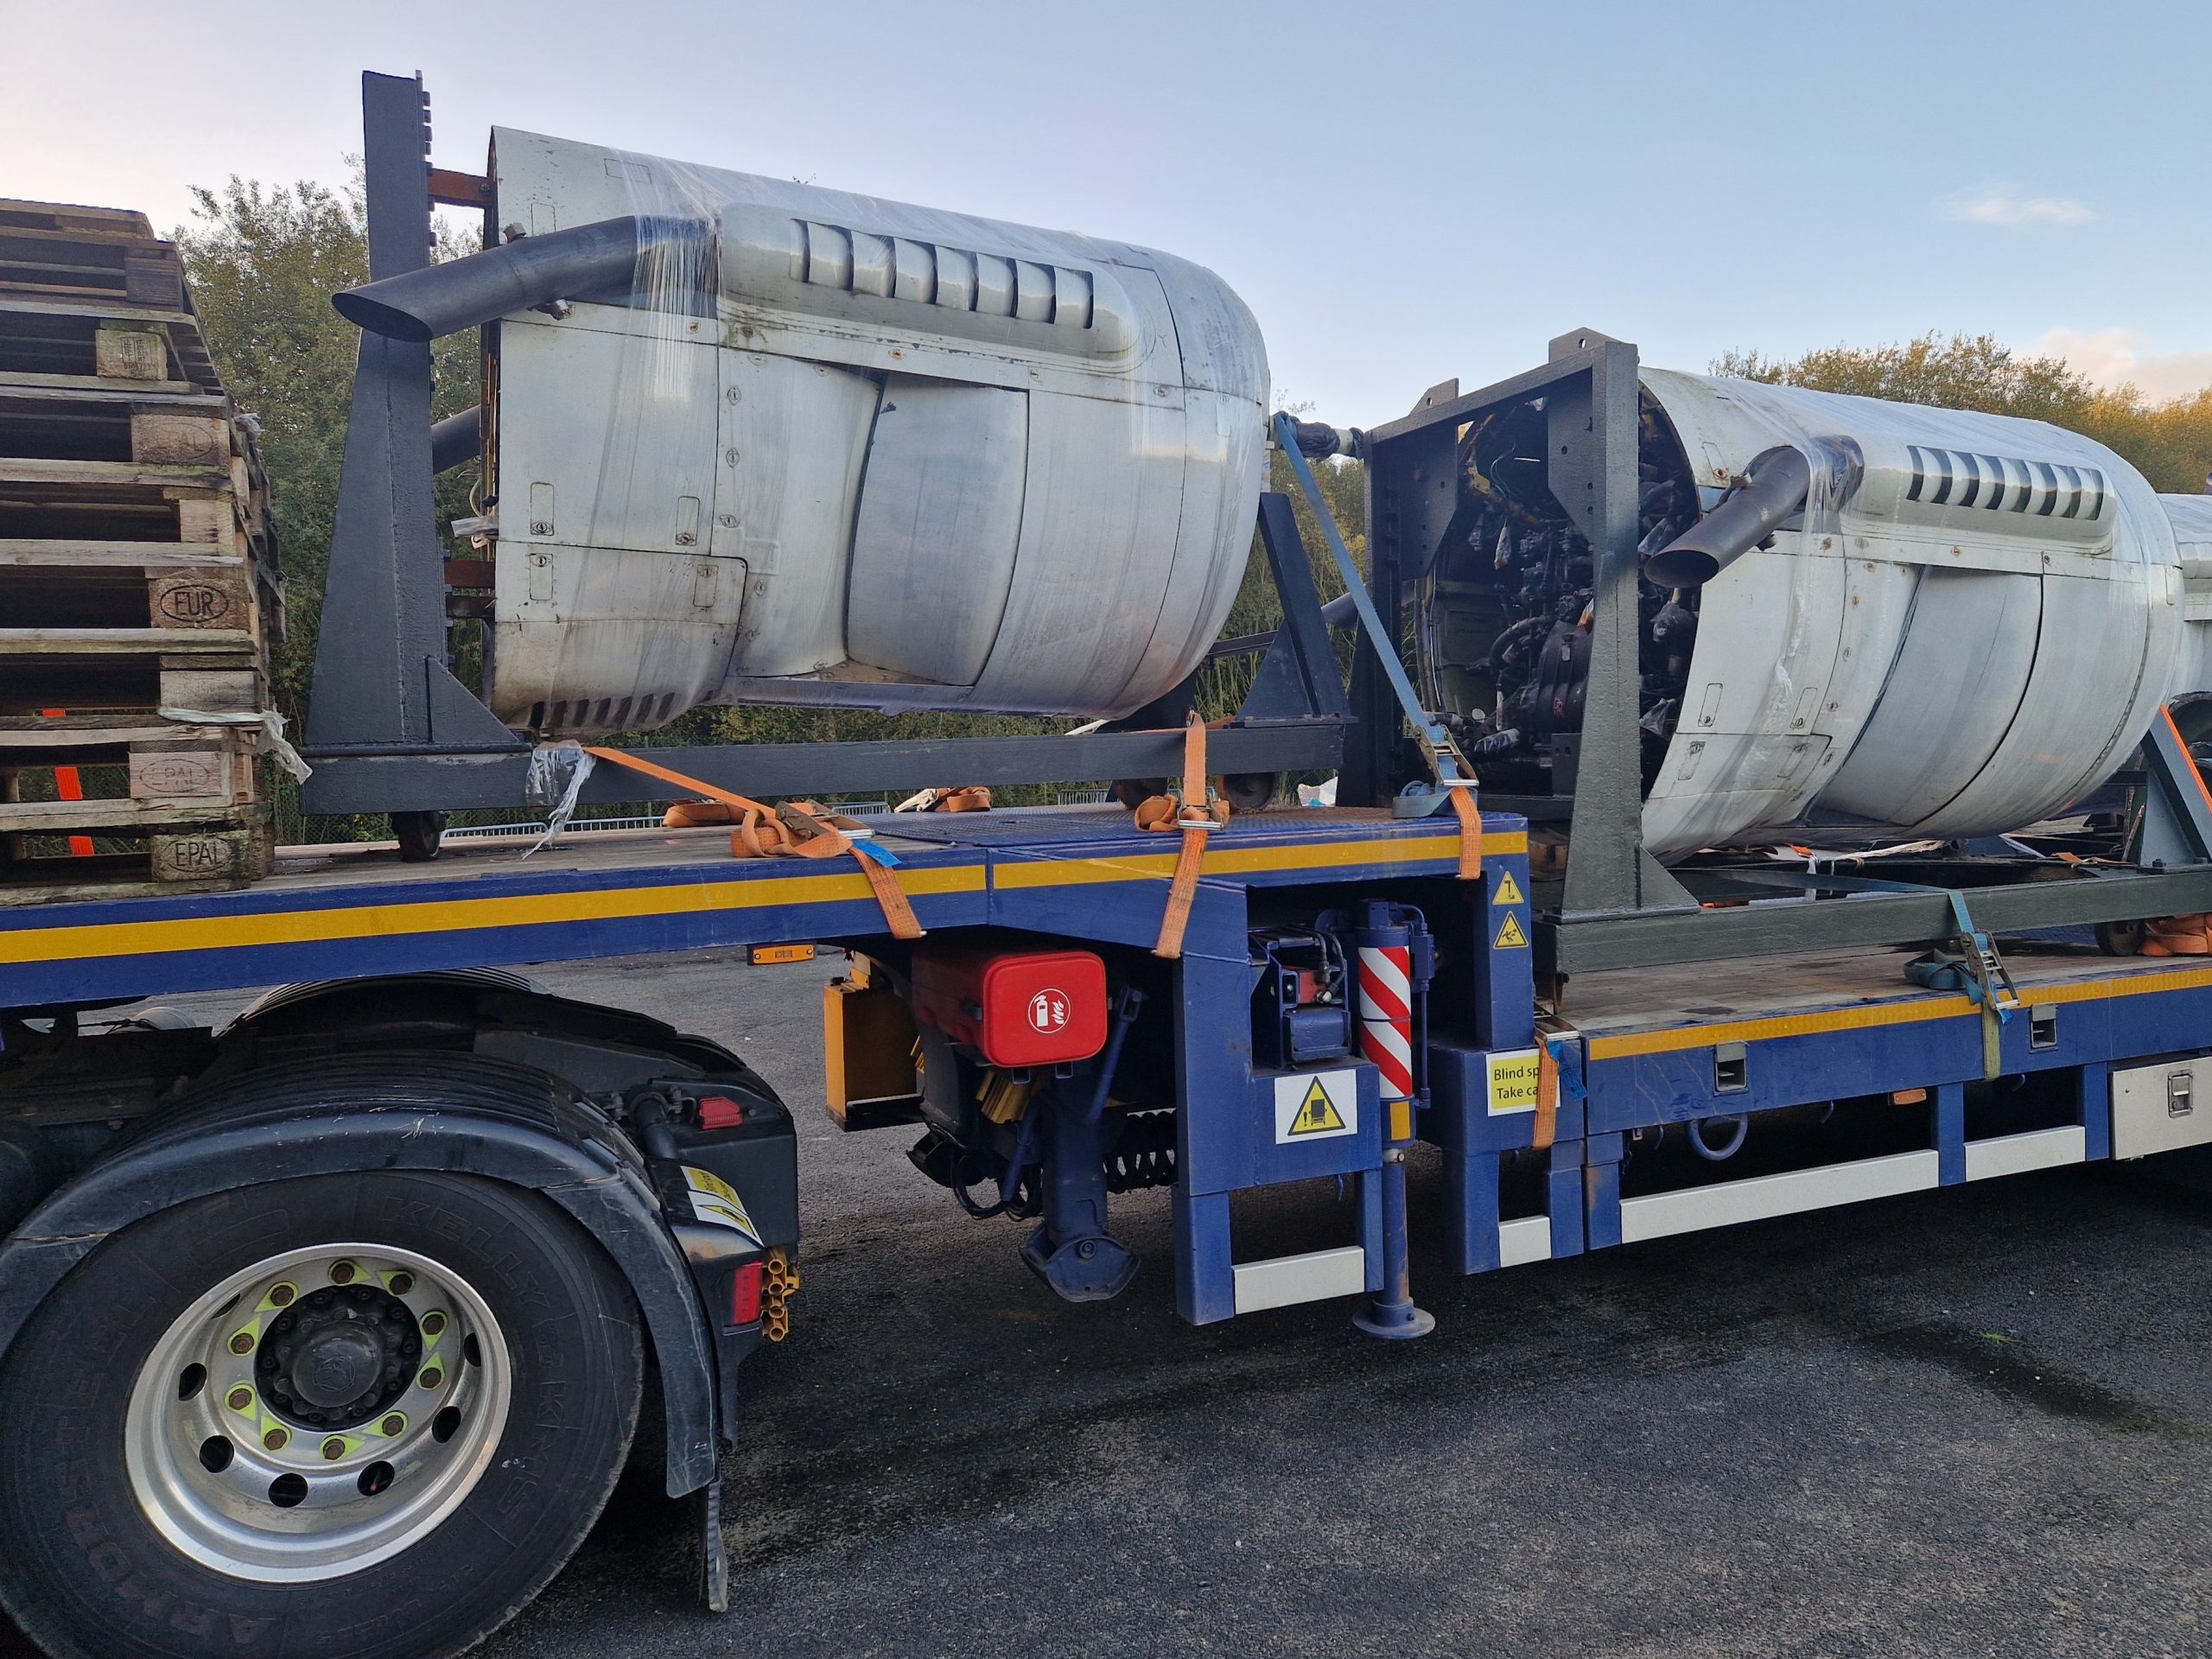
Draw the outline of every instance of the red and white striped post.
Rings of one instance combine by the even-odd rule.
[[[1413,1001],[1410,944],[1357,947],[1357,988],[1361,1045],[1363,1056],[1378,1069],[1382,1096],[1388,1102],[1410,1101],[1414,1093],[1413,1045]],[[1400,1135],[1394,1124],[1392,1139],[1410,1139],[1410,1135]]]

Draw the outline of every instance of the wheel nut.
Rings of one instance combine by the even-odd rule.
[[[268,1300],[274,1306],[282,1307],[289,1306],[297,1296],[296,1287],[288,1283],[281,1283],[270,1288]]]
[[[329,1277],[333,1283],[341,1285],[348,1284],[356,1277],[357,1269],[353,1262],[342,1261],[332,1264],[329,1269]]]
[[[289,1432],[280,1427],[271,1427],[263,1437],[264,1446],[271,1452],[282,1450],[289,1442]]]
[[[439,1387],[442,1380],[442,1373],[440,1368],[434,1366],[424,1369],[418,1380],[420,1387],[426,1389],[434,1389]]]
[[[416,1284],[414,1274],[403,1271],[393,1274],[389,1286],[391,1295],[404,1296],[410,1293]]]
[[[444,1331],[447,1322],[446,1315],[442,1311],[433,1310],[424,1314],[420,1322],[420,1329],[425,1336],[435,1337]]]
[[[242,1331],[234,1334],[229,1343],[230,1351],[235,1355],[242,1356],[251,1352],[257,1342],[252,1332]]]
[[[321,1450],[325,1460],[336,1461],[342,1458],[346,1451],[346,1444],[342,1437],[332,1436],[325,1440]]]
[[[226,1403],[233,1411],[245,1412],[250,1410],[255,1402],[254,1391],[249,1387],[241,1384],[231,1389],[226,1397]]]
[[[403,1432],[407,1425],[404,1414],[394,1413],[386,1416],[379,1426],[383,1433],[388,1438],[396,1437]]]

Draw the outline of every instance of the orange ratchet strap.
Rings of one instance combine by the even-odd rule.
[[[1541,1032],[1537,1039],[1539,1065],[1536,1108],[1532,1133],[1532,1148],[1544,1151],[1554,1144],[1556,1136],[1560,1076],[1558,1060]]]
[[[729,821],[729,812],[715,813],[707,807],[709,801],[741,815],[731,836],[732,854],[740,856],[786,855],[820,860],[850,854],[859,864],[895,938],[913,939],[925,935],[908,899],[890,869],[868,855],[838,827],[830,813],[810,802],[771,806],[657,765],[630,751],[587,746],[585,752],[598,759],[697,791],[707,800],[671,806],[664,820],[671,828]]]
[[[1459,836],[1457,876],[1461,880],[1478,880],[1482,874],[1482,823],[1471,783],[1464,785],[1446,784],[1459,824]]]
[[[1184,772],[1180,789],[1148,798],[1135,810],[1135,823],[1141,830],[1180,830],[1182,840],[1154,955],[1165,959],[1179,959],[1210,830],[1229,820],[1229,805],[1208,787],[1205,764],[1205,722],[1193,709],[1185,728]]]

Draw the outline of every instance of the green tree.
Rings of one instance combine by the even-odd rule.
[[[1871,347],[1835,345],[1789,359],[1770,359],[1757,351],[1729,352],[1713,362],[1713,373],[1915,404],[1983,411],[2046,421],[2095,438],[2128,460],[2161,492],[2201,492],[2212,461],[2212,390],[2164,404],[2152,404],[2131,385],[2100,388],[2059,358],[2022,355],[1988,335],[1939,337],[1932,333],[1908,341]]]

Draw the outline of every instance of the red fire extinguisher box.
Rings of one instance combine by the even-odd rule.
[[[1107,988],[1103,961],[1084,950],[1003,951],[974,949],[925,949],[917,951],[911,973],[917,1018],[979,1052],[990,1065],[1008,1069],[1038,1067],[1090,1058],[1103,1047],[1107,1027]]]

